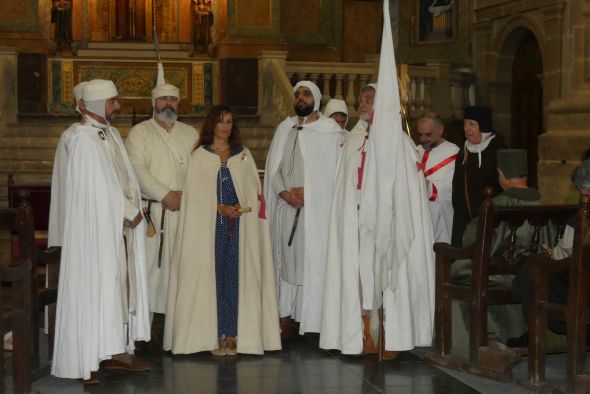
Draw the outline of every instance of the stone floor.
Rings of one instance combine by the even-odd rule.
[[[191,355],[176,356],[163,352],[157,342],[137,353],[143,358],[153,364],[153,371],[144,373],[131,374],[101,371],[101,384],[84,387],[80,382],[52,377],[47,366],[33,383],[33,392],[45,394],[96,393],[119,394],[152,393],[251,393],[255,394],[278,393],[400,393],[433,394],[437,393],[532,394],[532,390],[525,388],[519,381],[526,379],[526,359],[514,369],[515,382],[503,383],[455,371],[438,368],[423,360],[422,355],[428,348],[404,353],[398,360],[379,363],[375,356],[355,357],[342,355],[338,352],[319,350],[317,336],[308,335],[285,342],[283,351],[267,353],[263,356],[212,357],[208,352]],[[547,378],[557,385],[557,389],[565,390],[565,355],[557,355],[548,357]],[[5,382],[6,392],[11,392],[11,383],[8,377]]]

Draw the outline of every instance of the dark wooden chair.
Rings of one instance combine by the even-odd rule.
[[[18,209],[0,209],[0,231],[3,235],[3,239],[11,244],[6,247],[2,247],[3,263],[0,267],[0,281],[3,285],[0,292],[0,331],[2,335],[12,331],[13,339],[13,369],[14,393],[29,393],[31,389],[31,347],[32,343],[31,326],[31,281],[32,263],[30,259],[13,259],[11,238],[18,238],[18,244],[22,255],[30,255],[35,245],[31,243],[29,217],[24,210]],[[4,378],[4,354],[2,354],[0,365],[1,374],[0,378]]]
[[[511,377],[511,368],[520,360],[520,355],[509,349],[491,348],[487,346],[487,327],[488,305],[520,304],[520,296],[510,287],[488,287],[490,275],[514,275],[522,264],[522,259],[516,258],[515,253],[517,238],[517,230],[527,221],[532,226],[533,234],[529,252],[537,252],[540,247],[542,230],[551,222],[554,226],[560,226],[578,210],[576,205],[495,207],[492,202],[493,190],[488,187],[485,192],[486,196],[480,208],[476,240],[475,244],[461,248],[456,248],[444,243],[436,243],[433,248],[436,254],[435,315],[435,328],[434,351],[425,355],[429,360],[438,365],[464,370],[471,373],[495,379],[507,379]],[[451,355],[452,341],[452,300],[459,300],[465,302],[469,311],[469,353],[468,360]],[[495,229],[504,222],[510,230],[506,253],[502,258],[490,255]],[[472,269],[470,283],[456,283],[452,281],[451,268],[453,262],[462,259],[471,259]]]
[[[531,278],[533,285],[532,310],[529,322],[529,382],[534,385],[545,385],[546,339],[548,319],[566,321],[567,376],[568,392],[577,393],[590,392],[590,376],[583,373],[587,341],[587,326],[589,322],[590,311],[588,305],[590,274],[590,198],[584,197],[577,215],[571,257],[556,261],[543,254],[534,254],[530,256],[531,268]],[[567,292],[567,304],[549,301],[549,275],[559,272],[569,277]]]
[[[28,238],[26,243],[36,246],[32,249],[17,247],[17,256],[30,259],[33,265],[31,285],[32,302],[31,309],[32,313],[31,320],[34,330],[32,330],[33,342],[31,351],[33,355],[33,368],[38,368],[40,364],[39,337],[38,332],[41,322],[41,315],[48,306],[48,356],[52,357],[55,322],[55,305],[57,301],[57,294],[60,254],[60,248],[54,248],[46,249],[50,198],[50,185],[16,185],[9,180],[8,190],[9,200],[9,206],[22,210],[22,214],[27,216],[27,233],[23,236]]]
[[[0,305],[2,309],[0,315],[0,325],[2,337],[7,333],[12,331],[13,351],[12,350],[13,368],[14,393],[29,393],[31,389],[31,360],[30,353],[31,339],[30,330],[31,326],[30,317],[31,306],[30,287],[30,274],[32,267],[31,260],[19,260],[15,266],[0,266],[0,282],[12,284],[10,288],[4,288],[0,297]],[[5,372],[4,341],[2,341],[2,357],[0,357],[0,379],[2,379],[2,389],[0,393],[4,393],[4,378]]]

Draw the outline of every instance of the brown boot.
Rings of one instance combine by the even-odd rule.
[[[293,321],[290,315],[285,317],[281,318],[280,319],[281,339],[288,339],[292,338],[295,334],[293,327]]]
[[[228,337],[230,336],[226,337],[226,345],[225,349],[226,355],[231,356],[233,356],[237,354],[237,337]]]

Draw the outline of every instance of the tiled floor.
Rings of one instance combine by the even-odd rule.
[[[79,381],[54,378],[46,365],[33,383],[33,392],[46,394],[95,393],[118,394],[154,393],[250,393],[254,394],[277,393],[397,393],[433,394],[437,393],[532,394],[532,390],[520,383],[527,378],[527,358],[513,369],[514,382],[503,383],[456,371],[438,368],[423,360],[424,348],[404,353],[396,360],[379,363],[375,355],[362,357],[344,356],[335,351],[325,351],[318,348],[318,335],[306,335],[284,342],[284,349],[279,352],[270,352],[263,356],[213,357],[207,352],[192,355],[174,356],[161,350],[160,342],[156,339],[136,354],[154,365],[151,372],[132,374],[102,371],[100,385],[84,387]],[[547,356],[547,380],[561,391],[565,392],[565,354]],[[152,338],[161,338],[163,327],[162,315],[157,317],[152,328],[157,334]],[[41,352],[46,354],[47,336],[41,333]],[[12,392],[10,376],[5,381],[6,392]]]
[[[131,374],[102,372],[100,385],[84,387],[80,382],[46,376],[34,382],[32,391],[42,393],[106,393],[110,394],[153,393],[343,393],[474,393],[478,392],[445,372],[430,365],[414,354],[406,353],[397,360],[378,363],[375,356],[359,357],[342,356],[337,352],[328,352],[318,349],[316,336],[307,336],[294,339],[285,344],[283,351],[268,353],[264,356],[212,357],[209,353],[181,356],[165,354],[153,347],[144,351],[142,357],[153,364],[153,370],[147,373]]]

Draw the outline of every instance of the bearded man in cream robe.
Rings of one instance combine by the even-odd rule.
[[[327,249],[331,204],[339,145],[342,140],[342,129],[333,119],[327,118],[319,112],[321,93],[318,87],[310,81],[301,81],[295,85],[294,90],[296,116],[286,118],[277,128],[267,157],[264,187],[271,227],[274,260],[277,267],[279,279],[279,310],[283,337],[292,336],[291,319],[300,322],[299,333],[319,332],[321,324]]]
[[[362,315],[369,315],[361,310],[360,274],[372,276],[372,271],[360,273],[359,262],[359,231],[358,210],[363,180],[363,172],[371,119],[373,112],[373,104],[377,85],[371,84],[363,88],[359,100],[359,121],[346,137],[338,162],[330,224],[326,277],[322,323],[320,335],[320,347],[326,349],[338,349],[344,354],[360,354],[363,350],[363,322]]]
[[[182,193],[191,152],[196,143],[197,133],[194,128],[177,120],[180,94],[178,87],[165,83],[155,87],[152,91],[153,117],[133,127],[126,140],[126,147],[132,164],[135,170],[142,191],[146,216],[152,222],[147,224],[157,231],[149,233],[146,239],[146,254],[148,271],[149,297],[150,313],[166,313],[168,283],[171,257],[175,239]]]
[[[149,340],[150,334],[144,242],[145,228],[141,219],[139,186],[118,131],[110,123],[120,108],[117,98],[118,92],[112,81],[92,80],[83,88],[84,124],[74,124],[68,144],[66,176],[61,196],[65,199],[65,207],[56,321],[55,347],[51,373],[57,377],[85,379],[85,383],[99,383],[97,372],[102,360],[104,368],[132,371],[145,371],[150,369],[149,365],[133,356],[134,340]]]
[[[417,148],[420,169],[423,171],[427,186],[427,192],[434,232],[435,242],[451,243],[453,217],[452,194],[452,182],[457,154],[459,147],[443,138],[444,125],[439,116],[434,113],[428,113],[418,120],[417,130],[419,139],[421,143]]]

